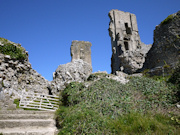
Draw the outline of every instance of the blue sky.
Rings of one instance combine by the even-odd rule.
[[[153,31],[157,25],[169,15],[180,10],[180,0],[0,0],[0,37],[6,38],[16,43],[20,43],[29,53],[29,60],[33,68],[48,80],[52,81],[52,74],[60,64],[64,64],[71,61],[70,48],[72,40],[80,40],[92,42],[91,52],[92,50],[92,60],[93,72],[100,70],[103,71],[111,72],[110,62],[111,56],[111,43],[108,31],[109,23],[110,20],[107,13],[112,9],[116,9],[136,14],[140,37],[142,42],[146,44],[153,44]]]

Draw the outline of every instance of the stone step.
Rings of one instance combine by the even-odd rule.
[[[36,126],[41,127],[50,127],[55,126],[55,121],[52,119],[45,119],[47,120],[41,119],[9,119],[5,120],[0,120],[0,129],[9,128],[13,128],[20,127],[20,128],[24,127],[22,128],[27,127],[38,127]]]
[[[38,111],[24,110],[0,110],[0,114],[53,114],[56,112],[50,111]]]
[[[39,114],[0,114],[0,120],[1,120],[5,119],[3,120],[10,119],[53,119],[54,117],[54,115],[50,114],[43,114],[45,115]]]
[[[49,127],[41,128],[43,127],[24,127],[22,128],[10,128],[0,129],[0,133],[3,133],[3,135],[53,135],[57,134],[57,129],[52,127],[47,128]]]

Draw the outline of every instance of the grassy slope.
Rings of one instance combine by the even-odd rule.
[[[60,131],[59,134],[176,134],[180,133],[178,111],[174,104],[178,100],[176,96],[173,96],[178,92],[174,85],[159,81],[156,81],[152,79],[143,77],[141,78],[135,77],[130,79],[129,83],[125,85],[119,83],[119,82],[109,79],[103,78],[97,81],[92,81],[92,83],[89,87],[85,87],[83,83],[74,82],[68,85],[65,90],[61,94],[61,105],[57,113],[57,119],[59,126]]]

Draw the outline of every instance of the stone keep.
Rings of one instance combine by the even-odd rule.
[[[72,63],[74,60],[78,60],[80,59],[86,62],[91,65],[92,65],[91,58],[91,48],[92,44],[90,42],[86,41],[80,41],[74,40],[73,42],[72,40],[71,49],[71,53],[72,61],[71,59]]]
[[[109,34],[111,38],[112,52],[111,65],[112,73],[116,75],[116,71],[122,71],[129,74],[136,72],[137,70],[142,68],[145,60],[145,55],[149,49],[145,44],[141,43],[140,37],[138,31],[136,16],[135,15],[128,12],[125,12],[117,10],[111,10],[109,13],[110,20],[109,29]]]

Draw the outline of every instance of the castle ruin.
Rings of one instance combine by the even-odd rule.
[[[111,38],[112,51],[111,64],[112,73],[114,74],[118,71],[122,71],[126,73],[131,74],[142,68],[145,60],[145,56],[149,49],[150,49],[149,45],[148,48],[145,44],[141,43],[140,37],[138,31],[137,21],[135,15],[128,12],[125,12],[117,10],[111,10],[109,13],[110,20],[109,29],[109,34]]]
[[[91,65],[92,65],[91,58],[91,48],[92,44],[90,42],[86,41],[80,41],[74,40],[73,42],[72,40],[71,49],[71,54],[72,60],[70,61],[78,60],[80,59],[86,62]]]

